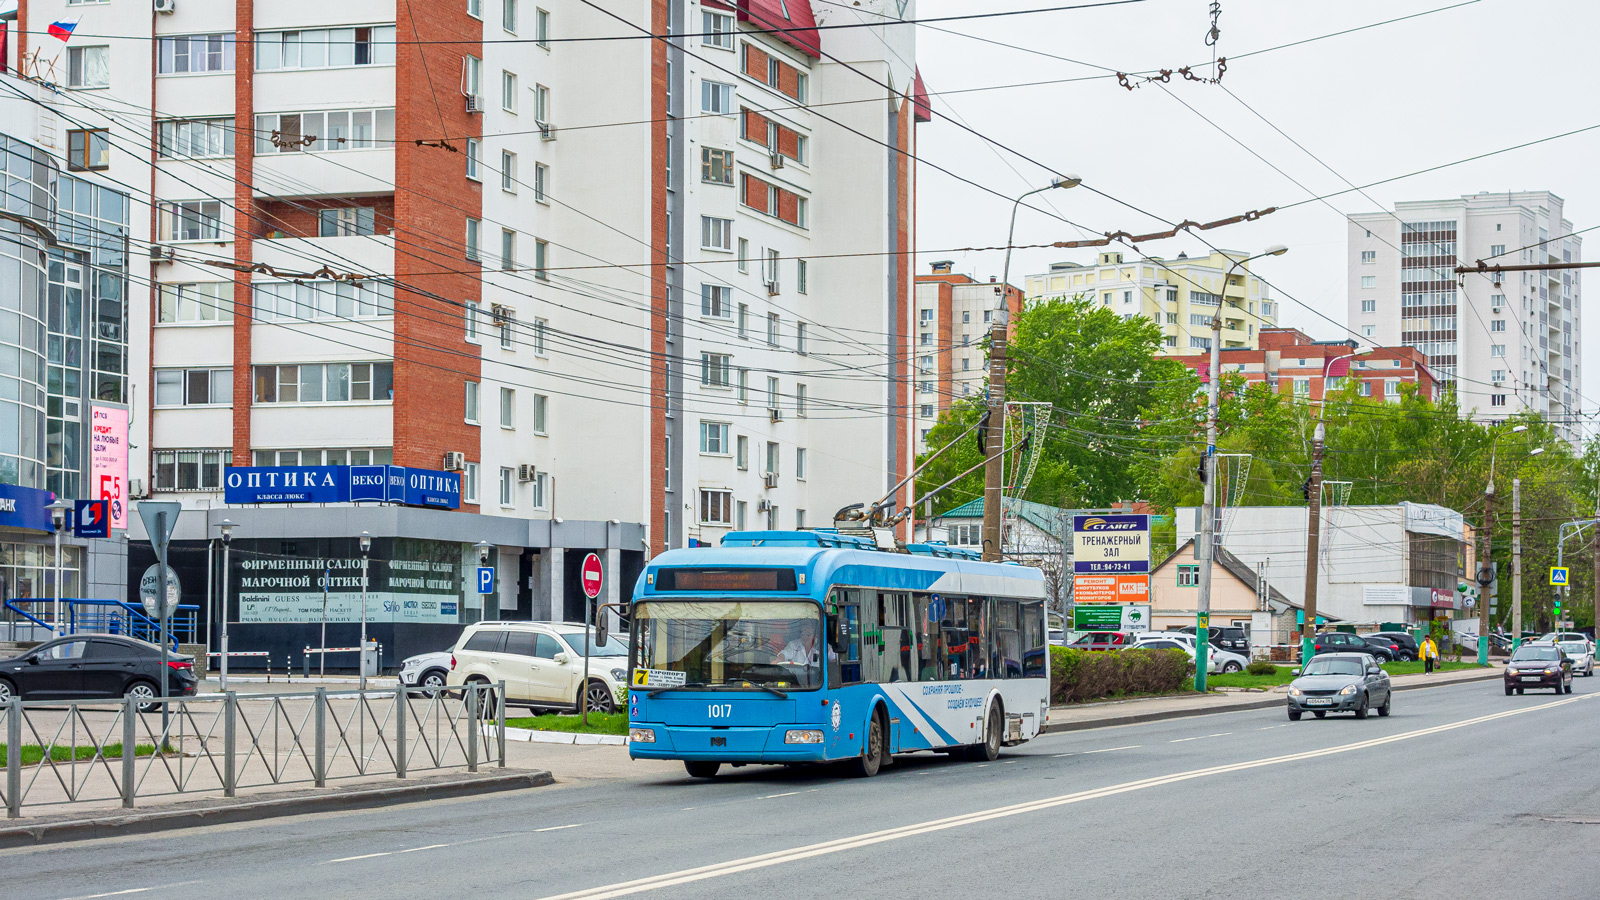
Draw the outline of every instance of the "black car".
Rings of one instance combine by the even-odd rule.
[[[1507,697],[1514,692],[1520,695],[1527,689],[1553,688],[1557,694],[1573,692],[1573,661],[1557,645],[1538,643],[1523,645],[1514,652],[1504,671],[1504,690]]]
[[[1396,658],[1403,661],[1411,661],[1417,659],[1419,654],[1419,646],[1417,640],[1410,633],[1402,631],[1384,631],[1366,636],[1370,638],[1378,638],[1390,641],[1399,647],[1400,653]]]
[[[1327,632],[1316,635],[1314,643],[1314,654],[1333,653],[1367,653],[1377,658],[1380,663],[1386,663],[1394,660],[1395,654],[1388,644],[1381,646],[1375,642],[1369,642],[1360,635],[1338,632]]]
[[[117,635],[78,635],[51,640],[16,658],[0,660],[0,704],[15,696],[27,701],[101,699],[132,697],[140,701],[139,710],[148,712],[159,705],[153,701],[160,696],[161,648],[155,644]],[[198,684],[190,657],[170,655],[166,674],[169,696],[193,696]]]
[[[1218,648],[1239,654],[1247,659],[1251,659],[1251,649],[1247,633],[1242,627],[1232,626],[1208,627],[1208,643]],[[1186,633],[1195,634],[1197,630],[1195,626],[1187,626],[1179,630]]]
[[[1372,649],[1371,651],[1375,655],[1382,653],[1387,655],[1386,661],[1406,659],[1405,649],[1397,642],[1387,637],[1374,634],[1360,635]]]

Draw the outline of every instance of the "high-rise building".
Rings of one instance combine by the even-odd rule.
[[[589,551],[603,559],[607,599],[624,596],[650,552],[714,540],[728,529],[829,524],[835,509],[888,495],[910,465],[911,204],[916,122],[929,118],[910,29],[814,29],[902,15],[902,4],[885,0],[813,11],[810,0],[655,0],[613,13],[577,0],[349,0],[339,3],[96,3],[18,0],[5,55],[7,102],[25,109],[15,136],[131,195],[128,331],[133,495],[183,502],[175,562],[189,602],[209,581],[204,545],[233,525],[230,616],[251,625],[306,625],[331,580],[333,621],[351,622],[360,611],[347,570],[373,566],[367,610],[388,625],[454,626],[481,618],[582,617],[577,571]],[[305,629],[276,629],[261,641],[300,648]],[[484,593],[466,582],[477,566],[499,574]],[[304,489],[318,471],[345,482],[326,491]],[[45,34],[44,22],[78,22],[66,40]],[[135,570],[150,552],[133,522]],[[375,472],[381,502],[367,502],[366,472]],[[669,31],[693,36],[671,43],[648,38]]]
[[[1529,410],[1547,416],[1569,440],[1579,440],[1577,417],[1585,402],[1581,396],[1581,302],[1579,269],[1456,276],[1457,265],[1565,264],[1581,261],[1581,241],[1563,215],[1564,200],[1548,191],[1477,193],[1450,200],[1398,202],[1393,211],[1351,215],[1348,234],[1348,319],[1352,330],[1375,345],[1408,345],[1422,350],[1441,382],[1453,390],[1463,411],[1479,419],[1499,419]]]
[[[917,454],[925,451],[927,434],[951,404],[963,398],[986,395],[988,377],[986,343],[994,312],[1001,301],[1001,287],[993,277],[986,283],[952,271],[953,262],[939,261],[931,263],[931,274],[916,276],[915,376],[916,384],[914,417]],[[1023,291],[1007,284],[1004,291],[1006,303],[1011,312],[1012,328],[1023,307]]]
[[[1232,266],[1249,255],[1235,251],[1216,251],[1205,257],[1190,258],[1182,252],[1174,259],[1137,259],[1125,261],[1123,252],[1102,252],[1095,263],[1087,265],[1071,262],[1053,263],[1047,273],[1026,276],[1026,302],[1082,297],[1127,319],[1139,314],[1154,321],[1163,328],[1163,345],[1167,353],[1189,353],[1211,347],[1210,324],[1226,293],[1226,307],[1222,309],[1222,348],[1227,349],[1257,349],[1260,329],[1276,326],[1279,309],[1267,285],[1250,273],[1248,263]],[[1221,284],[1226,275],[1230,281],[1225,290]]]

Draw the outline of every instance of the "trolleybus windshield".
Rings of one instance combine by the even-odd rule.
[[[812,602],[700,599],[644,600],[635,608],[639,668],[683,673],[683,688],[761,687],[784,691],[819,689],[822,681],[822,655],[825,645],[819,606]]]

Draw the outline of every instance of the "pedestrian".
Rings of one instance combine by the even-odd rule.
[[[1437,646],[1431,634],[1424,639],[1419,649],[1419,653],[1425,663],[1425,673],[1433,673],[1439,653]]]

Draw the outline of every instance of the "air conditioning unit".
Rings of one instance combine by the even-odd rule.
[[[482,113],[484,110],[482,99],[475,95],[466,95],[465,100],[465,110],[469,113]]]
[[[779,477],[777,473],[765,473],[763,476],[764,486],[769,489],[776,488],[778,485],[778,481]]]
[[[538,125],[541,139],[545,141],[554,141],[557,137],[557,128],[552,123],[544,122],[539,122]]]
[[[770,501],[762,500],[758,502],[757,512],[768,512],[771,508]]]
[[[771,296],[777,296],[780,292],[780,286],[779,281],[774,279],[764,281],[764,283],[767,293]]]
[[[770,167],[775,170],[783,168],[784,164],[784,157],[778,150],[771,150],[769,153]]]
[[[174,259],[175,253],[173,248],[157,244],[152,244],[150,248],[150,258],[154,261],[159,262]]]
[[[133,499],[142,499],[148,496],[144,488],[144,484],[143,479],[135,478],[131,478],[128,483],[129,487],[129,496]]]
[[[169,15],[175,12],[175,0],[154,0],[153,6],[156,13]]]
[[[520,483],[530,483],[536,480],[537,471],[536,466],[529,464],[523,464],[518,466],[518,478]]]
[[[782,421],[781,409],[776,408],[768,408],[769,415],[771,423],[778,423]]]
[[[465,456],[463,452],[454,451],[444,452],[443,461],[443,469],[446,471],[463,471],[466,463]]]

